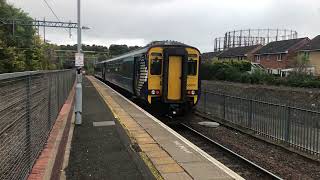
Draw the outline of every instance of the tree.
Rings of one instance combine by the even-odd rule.
[[[123,54],[130,51],[129,50],[129,49],[127,45],[118,45],[112,44],[111,46],[110,44],[109,51],[109,52],[111,56],[117,56]]]
[[[16,26],[8,25],[2,25],[0,28],[0,49],[1,47],[0,56],[0,73],[1,73],[30,70],[36,70],[41,68],[40,60],[43,61],[41,49],[41,45],[36,47],[35,46],[38,40],[35,34],[35,29],[30,26],[26,26],[14,25]],[[28,14],[24,12],[20,9],[16,8],[11,5],[7,4],[5,0],[0,0],[0,18],[13,19],[28,20],[32,20],[32,18],[28,16]]]
[[[297,73],[301,73],[306,74],[308,73],[308,69],[310,66],[310,62],[308,57],[306,53],[298,53],[298,54],[295,58],[293,62],[293,66],[294,66]]]

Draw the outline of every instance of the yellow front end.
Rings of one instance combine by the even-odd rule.
[[[181,104],[189,100],[188,104],[195,105],[198,99],[199,64],[200,58],[200,54],[198,50],[194,48],[188,47],[182,49],[186,52],[183,56],[175,55],[169,55],[165,60],[164,53],[164,47],[154,47],[149,50],[148,57],[149,62],[148,79],[148,101],[151,105],[152,101],[152,98],[158,98],[161,100],[163,94],[167,94],[166,95],[165,99],[169,101],[175,102],[175,101]],[[167,77],[166,84],[166,89],[163,88],[164,77]],[[185,80],[187,82],[182,82]],[[193,100],[190,102],[191,98]],[[164,89],[166,92],[164,93]]]
[[[150,48],[148,55],[149,59],[148,78],[148,92],[152,92],[151,93],[148,93],[148,101],[151,105],[151,98],[154,97],[160,97],[162,93],[162,87],[163,63],[163,48],[161,47],[155,47],[151,49]],[[151,67],[155,68],[154,67],[158,65],[157,69],[160,65],[160,69],[155,70],[157,71],[151,71]],[[156,94],[156,92],[153,95],[152,93],[153,89],[154,91],[158,91],[159,93],[160,94]]]
[[[199,89],[198,84],[199,86],[199,69],[200,59],[200,55],[199,51],[193,48],[186,48],[186,49],[188,53],[188,64],[193,63],[195,64],[195,71],[191,72],[188,73],[187,80],[187,91],[188,97],[193,97],[194,99],[194,103],[195,105],[198,99],[198,93],[196,93]],[[193,90],[195,93],[195,95],[192,94]]]

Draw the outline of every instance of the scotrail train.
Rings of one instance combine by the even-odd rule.
[[[190,109],[196,105],[200,96],[200,82],[199,78],[200,52],[197,48],[181,43],[174,41],[156,41],[151,43],[143,48],[133,51],[117,57],[100,62],[95,64],[95,76],[105,81],[115,85],[127,91],[134,96],[141,99],[155,109],[161,109],[165,112],[172,115],[182,115],[190,111]]]

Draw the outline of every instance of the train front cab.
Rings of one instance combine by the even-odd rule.
[[[159,103],[166,106],[161,108],[168,108],[169,113],[176,114],[183,114],[191,108],[197,103],[199,96],[199,80],[198,75],[200,60],[200,53],[197,49],[190,47],[153,47],[148,52],[149,67],[148,78],[148,102],[153,105]]]

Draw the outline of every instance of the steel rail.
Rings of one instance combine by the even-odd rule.
[[[194,133],[210,142],[214,144],[220,148],[235,156],[240,159],[246,162],[255,168],[259,170],[260,170],[266,174],[267,174],[275,179],[282,180],[284,180],[283,179],[269,171],[260,166],[244,157],[231,150],[219,143],[213,140],[201,133],[189,126],[183,123],[180,124],[183,126]]]

